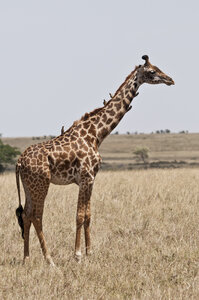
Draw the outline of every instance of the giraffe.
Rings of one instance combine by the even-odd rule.
[[[77,207],[76,220],[75,259],[79,262],[81,261],[81,230],[84,226],[85,238],[85,244],[86,254],[89,255],[91,250],[90,231],[91,210],[90,203],[94,180],[99,169],[102,160],[99,151],[99,147],[105,138],[117,125],[124,116],[131,108],[131,103],[134,97],[138,95],[137,89],[144,83],[173,85],[174,81],[157,67],[151,64],[147,55],[141,57],[145,61],[143,65],[136,66],[134,70],[129,74],[125,80],[111,97],[109,101],[104,102],[104,106],[82,116],[80,120],[74,122],[72,126],[64,132],[63,126],[60,135],[48,141],[30,146],[20,156],[16,165],[16,179],[19,201],[19,206],[16,211],[17,218],[22,231],[22,236],[24,240],[24,263],[29,257],[29,233],[32,222],[37,234],[44,257],[49,264],[54,265],[52,258],[49,253],[44,236],[42,226],[42,219],[45,199],[47,194],[50,183],[61,185],[65,185],[74,183],[79,186],[79,191]],[[25,204],[24,209],[21,204],[20,185],[19,177],[21,179],[25,193]]]

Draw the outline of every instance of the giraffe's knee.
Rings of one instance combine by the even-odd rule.
[[[38,217],[33,217],[33,224],[37,232],[41,232],[42,230],[42,219]]]
[[[24,222],[24,228],[26,228],[30,226],[32,220],[31,217],[27,216],[24,211],[22,214],[23,224]]]
[[[85,216],[82,214],[77,214],[76,221],[77,226],[82,226],[83,225],[85,220]]]
[[[23,225],[22,232],[22,236],[25,241],[29,235],[29,232],[31,224],[31,218],[26,215],[24,211],[22,214]]]
[[[22,214],[22,217],[24,225],[28,223],[29,219],[30,218],[26,215],[25,210]]]
[[[89,212],[88,211],[85,215],[84,224],[85,226],[89,226],[90,225],[91,217],[91,213]]]

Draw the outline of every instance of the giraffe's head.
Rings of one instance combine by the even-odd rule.
[[[145,61],[144,65],[140,66],[140,70],[139,75],[140,73],[140,80],[143,82],[141,83],[158,84],[163,83],[167,85],[173,85],[175,84],[172,78],[168,76],[164,73],[157,67],[151,64],[147,55],[142,56],[142,59],[145,60]]]

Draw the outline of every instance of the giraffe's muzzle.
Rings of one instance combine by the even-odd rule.
[[[170,86],[171,85],[175,85],[175,83],[172,78],[168,77],[164,82],[165,82],[165,84]]]

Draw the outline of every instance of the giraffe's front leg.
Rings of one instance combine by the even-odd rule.
[[[79,193],[77,210],[76,227],[76,232],[75,253],[75,257],[78,262],[81,262],[81,229],[83,224],[84,226],[85,234],[86,254],[90,254],[90,228],[89,230],[90,222],[90,215],[91,217],[90,208],[90,200],[92,191],[93,183],[93,178],[91,181],[91,177],[87,177],[82,180],[80,186]]]
[[[52,266],[55,266],[53,261],[48,251],[42,228],[42,216],[38,217],[35,217],[33,220],[33,224],[35,228],[37,235],[38,236],[42,251],[44,257],[48,264]]]
[[[78,261],[76,262],[81,262],[81,229],[84,222],[84,214],[82,210],[82,209],[77,208],[79,209],[77,209],[76,226],[76,233],[75,250],[75,259]],[[78,202],[79,204],[79,201]]]
[[[90,234],[90,222],[91,218],[90,203],[90,199],[89,199],[86,205],[86,210],[84,224],[85,240],[86,251],[86,255],[90,255],[91,251],[91,247]]]

